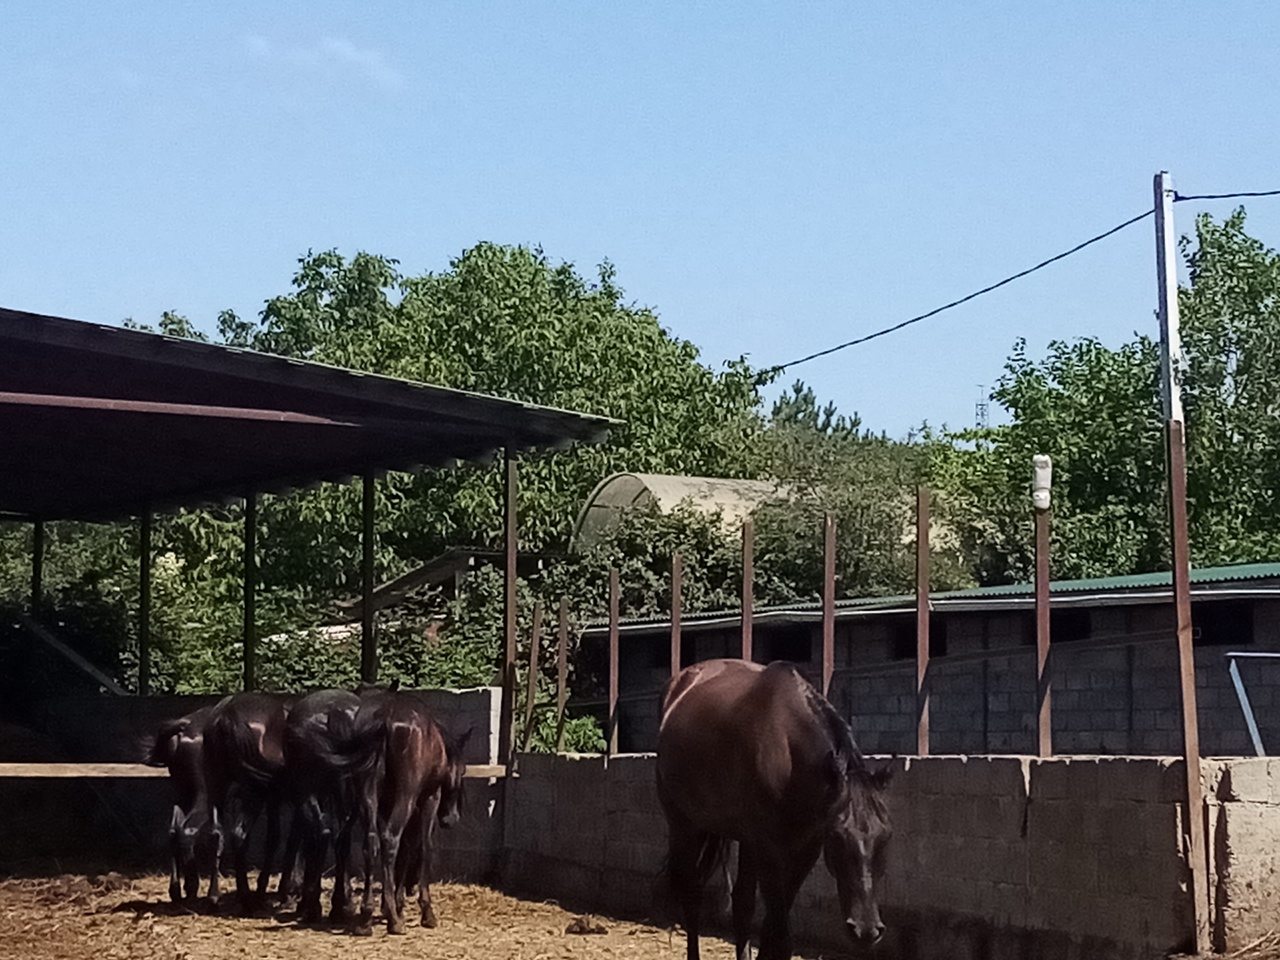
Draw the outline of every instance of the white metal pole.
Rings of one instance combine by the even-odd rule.
[[[1181,395],[1181,377],[1182,354],[1180,337],[1178,293],[1176,272],[1177,254],[1173,214],[1174,191],[1169,173],[1162,171],[1154,177],[1154,210],[1155,214],[1159,318],[1161,341],[1161,392],[1165,419],[1184,422]]]

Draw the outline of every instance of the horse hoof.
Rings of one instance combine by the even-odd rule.
[[[397,923],[388,922],[388,935],[405,935],[405,928],[403,922],[395,922]]]
[[[361,937],[368,937],[372,936],[373,931],[371,923],[359,923],[350,927],[350,931],[351,935]]]
[[[422,914],[421,920],[421,924],[424,928],[433,929],[438,926],[437,918],[432,910],[428,910]]]
[[[177,884],[171,884],[169,888],[169,896],[172,903],[177,904],[182,901],[182,892],[180,886]]]

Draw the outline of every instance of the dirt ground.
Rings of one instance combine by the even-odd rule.
[[[391,937],[379,923],[371,937],[356,937],[329,929],[299,927],[287,913],[272,917],[244,918],[232,915],[210,915],[175,909],[167,900],[167,877],[106,875],[91,877],[64,875],[49,879],[0,880],[0,960],[127,960],[358,960],[363,957],[495,960],[575,960],[625,958],[637,960],[679,960],[684,954],[683,935],[648,926],[605,918],[590,918],[608,932],[588,935],[566,933],[576,916],[553,904],[517,900],[484,887],[442,884],[432,887],[439,927],[429,930],[417,925],[416,902],[406,906],[407,935]],[[732,948],[722,941],[704,937],[703,955],[711,960],[731,958]]]

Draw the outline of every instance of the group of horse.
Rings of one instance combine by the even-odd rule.
[[[390,933],[404,932],[404,896],[416,885],[423,926],[435,926],[429,886],[433,834],[437,825],[452,826],[460,817],[466,768],[463,753],[470,731],[451,737],[418,695],[390,688],[362,686],[355,691],[325,689],[301,697],[263,693],[239,693],[161,726],[147,747],[146,763],[169,768],[175,796],[169,827],[171,861],[170,896],[176,902],[197,898],[202,872],[208,875],[208,901],[217,908],[223,853],[231,853],[240,910],[249,914],[262,906],[273,871],[285,808],[294,811],[279,869],[279,897],[298,897],[298,919],[316,923],[322,918],[321,879],[331,854],[334,874],[330,919],[366,933],[370,930],[375,879],[381,882],[383,913]],[[256,888],[249,886],[249,836],[264,812],[267,820],[263,858]],[[356,847],[362,849],[363,883],[361,909],[354,910],[351,861]]]
[[[304,866],[299,899],[299,918],[310,922],[321,918],[321,874],[332,849],[335,875],[330,918],[369,931],[376,864],[381,864],[382,908],[390,933],[402,932],[405,893],[416,883],[424,926],[436,925],[429,892],[432,834],[437,824],[448,826],[459,818],[465,770],[462,753],[467,734],[452,740],[415,694],[364,686],[354,692],[327,690],[297,698],[241,693],[164,726],[151,745],[149,762],[169,767],[177,793],[171,824],[173,863],[170,892],[174,900],[196,896],[200,859],[209,865],[209,897],[216,902],[224,838],[230,841],[240,902],[247,910],[265,895],[279,833],[279,810],[286,801],[296,809],[281,871],[280,894],[293,894],[294,864],[300,852]],[[835,880],[844,927],[856,945],[875,945],[884,932],[876,894],[885,870],[891,828],[884,796],[890,767],[874,768],[858,749],[847,723],[792,664],[715,660],[693,664],[671,679],[664,694],[657,757],[657,792],[670,832],[666,876],[681,911],[689,960],[698,960],[704,891],[716,870],[728,871],[729,848],[737,846],[737,872],[731,883],[732,922],[738,960],[747,960],[757,892],[765,903],[758,960],[781,960],[791,956],[790,912],[799,889],[820,857]],[[246,841],[250,827],[264,809],[269,817],[265,856],[256,891],[248,889]],[[363,903],[358,915],[353,909],[349,862],[356,841],[363,841]]]

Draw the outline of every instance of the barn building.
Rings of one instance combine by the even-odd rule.
[[[1058,754],[1174,755],[1181,752],[1178,671],[1169,573],[1053,582],[1051,592],[1053,746]],[[932,596],[930,690],[931,746],[934,753],[1035,754],[1036,720],[1035,642],[1032,585],[1020,584],[937,593]],[[1206,755],[1280,754],[1280,562],[1202,568],[1192,572],[1194,637],[1202,748]],[[835,611],[835,668],[830,698],[851,722],[862,748],[877,753],[913,753],[915,748],[915,597],[895,596],[838,600]],[[670,626],[667,620],[624,620],[620,626],[620,749],[637,751],[654,749],[658,719],[658,692],[669,673]],[[756,660],[793,660],[815,679],[821,671],[821,606],[814,604],[755,609],[753,635]],[[682,655],[683,664],[740,653],[741,612],[732,610],[683,616]],[[584,632],[585,643],[604,643],[608,626],[595,622]]]

